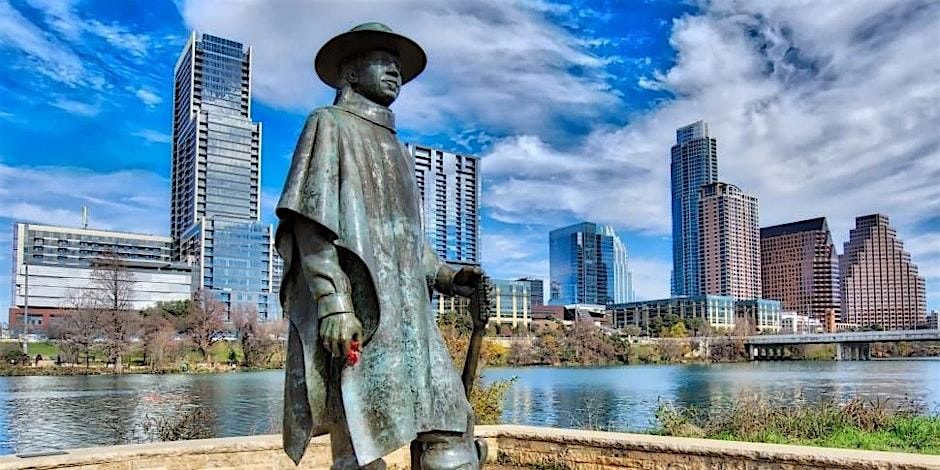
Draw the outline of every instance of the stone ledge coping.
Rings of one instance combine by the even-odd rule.
[[[804,463],[811,461],[820,466],[830,465],[842,468],[880,468],[885,465],[900,468],[921,468],[940,469],[940,456],[919,454],[805,446],[673,437],[652,435],[513,425],[481,426],[478,435],[502,440],[507,439],[626,450],[755,460],[778,463]]]
[[[173,441],[99,447],[80,448],[64,450],[64,454],[23,458],[16,455],[0,456],[0,470],[34,470],[62,468],[104,464],[113,462],[137,460],[156,457],[179,457],[246,452],[261,452],[275,450],[281,451],[282,440],[279,434],[261,435],[179,441]],[[329,448],[329,436],[319,436],[311,440],[310,447]]]
[[[496,443],[496,449],[491,448],[491,459],[495,459],[500,447],[511,452],[510,441],[538,442],[626,451],[727,458],[733,460],[747,460],[770,463],[798,465],[810,462],[819,467],[858,468],[897,468],[940,469],[940,456],[859,450],[672,437],[651,435],[592,431],[515,425],[477,426],[477,435]],[[60,468],[73,468],[162,457],[208,457],[214,454],[226,454],[276,451],[282,456],[280,434],[251,436],[72,449],[64,454],[23,458],[14,455],[0,456],[0,470],[42,470]],[[323,452],[329,452],[329,436],[320,436],[311,441],[311,447]]]

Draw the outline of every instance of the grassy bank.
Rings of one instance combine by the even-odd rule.
[[[0,361],[0,376],[55,376],[78,375],[100,375],[113,373],[113,366],[106,363],[107,356],[98,348],[91,350],[87,368],[82,355],[75,364],[63,362],[57,365],[57,358],[61,359],[65,356],[54,341],[32,342],[28,344],[28,361],[12,364],[9,358],[18,356],[22,343],[8,341],[0,343],[0,358],[8,359]],[[200,352],[193,348],[186,348],[180,351],[173,360],[167,361],[158,367],[151,366],[141,351],[135,351],[124,358],[124,373],[151,373],[155,374],[176,373],[200,373],[223,372],[235,370],[260,370],[256,367],[248,368],[241,366],[244,357],[240,343],[223,341],[212,346],[211,351],[212,365],[207,364]],[[282,368],[280,360],[271,362],[270,368]],[[43,357],[39,364],[35,365],[36,355]],[[240,365],[236,368],[231,367],[232,362]]]
[[[708,411],[690,407],[678,407],[668,404],[661,404],[655,415],[660,427],[657,432],[663,435],[757,442],[932,454],[940,454],[940,416],[923,413],[920,408],[911,404],[893,404],[886,401],[868,401],[857,399],[842,404],[829,401],[813,404],[799,404],[777,405],[754,397],[742,397],[725,407],[710,407]]]

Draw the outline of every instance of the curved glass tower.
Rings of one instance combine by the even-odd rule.
[[[550,303],[555,305],[576,304],[576,303],[605,305],[632,301],[632,281],[628,266],[627,248],[611,227],[588,222],[583,222],[550,231]]]
[[[709,137],[707,123],[699,121],[676,130],[677,144],[671,148],[672,237],[673,245],[673,267],[671,291],[673,296],[689,296],[701,294],[699,243],[699,190],[703,185],[718,182],[717,149],[716,139]]]

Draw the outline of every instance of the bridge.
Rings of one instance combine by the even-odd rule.
[[[777,360],[787,358],[789,351],[787,346],[811,344],[836,344],[836,360],[871,360],[870,344],[878,342],[901,342],[940,341],[940,330],[934,329],[917,330],[875,331],[807,334],[775,335],[765,335],[749,336],[741,338],[748,349],[751,360]]]

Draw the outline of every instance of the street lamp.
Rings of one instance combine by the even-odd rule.
[[[28,332],[28,318],[29,298],[29,294],[28,290],[29,286],[29,275],[28,264],[24,263],[25,277],[24,284],[15,284],[19,288],[20,286],[24,287],[23,292],[24,298],[23,321],[23,328],[21,336],[23,353],[28,355],[28,344],[26,336]]]

